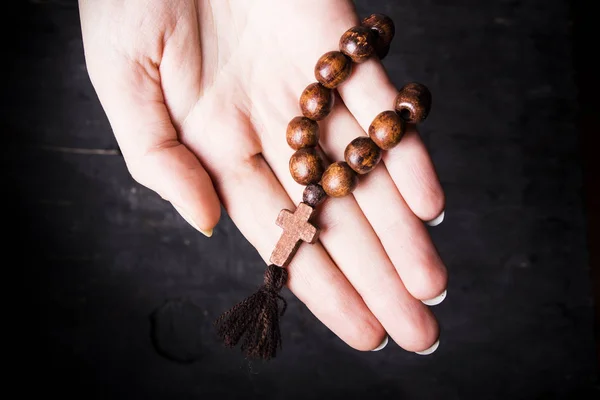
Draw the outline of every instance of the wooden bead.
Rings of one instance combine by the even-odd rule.
[[[316,121],[324,119],[331,111],[334,105],[334,96],[331,90],[318,83],[312,83],[306,87],[301,95],[299,103],[303,114],[306,117]]]
[[[356,26],[346,31],[342,36],[339,43],[340,51],[350,57],[354,62],[359,63],[366,61],[374,53],[373,40],[374,36],[370,29],[362,26]]]
[[[319,139],[319,127],[317,122],[305,117],[298,116],[291,120],[287,127],[286,136],[287,142],[292,149],[297,150],[307,147],[314,147],[318,145]]]
[[[322,160],[315,148],[311,147],[309,148],[303,148],[296,151],[290,158],[289,167],[293,179],[299,184],[306,185],[319,182],[322,176],[324,170]]]
[[[380,60],[382,60],[388,55],[390,48],[390,46],[383,46],[376,44],[375,47],[375,52],[377,56]]]
[[[330,89],[334,89],[346,80],[350,76],[352,69],[352,63],[350,59],[342,53],[338,51],[331,51],[320,57],[315,67],[314,73],[317,80],[319,82],[324,86]]]
[[[376,43],[380,44],[382,47],[386,47],[390,45],[395,35],[395,26],[393,20],[389,17],[383,14],[372,14],[362,20],[362,26],[366,27],[376,32]]]
[[[321,185],[317,184],[311,184],[305,187],[303,194],[303,202],[309,205],[314,208],[315,207],[324,201],[327,195]]]
[[[350,168],[346,162],[335,162],[328,167],[323,174],[321,184],[328,196],[335,197],[343,197],[353,192],[358,183],[358,178],[355,172]]]
[[[405,132],[405,122],[395,111],[384,111],[375,117],[370,126],[368,132],[369,136],[377,146],[384,150],[388,150],[396,146],[402,138]]]
[[[382,151],[369,137],[363,136],[355,139],[346,147],[344,156],[347,163],[353,170],[359,174],[365,174],[373,170],[382,158]]]
[[[408,83],[400,89],[400,91],[395,100],[395,110],[406,122],[413,123],[420,123],[426,119],[431,109],[432,97],[428,88],[420,83]]]

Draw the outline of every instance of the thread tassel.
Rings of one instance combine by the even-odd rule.
[[[241,349],[247,357],[268,360],[275,357],[277,350],[281,348],[282,341],[279,324],[279,317],[285,313],[287,306],[286,301],[279,293],[288,281],[288,273],[286,269],[272,264],[267,267],[264,277],[264,283],[256,292],[221,315],[215,322],[218,335],[226,346],[232,348],[242,341]],[[279,311],[279,300],[283,305]]]

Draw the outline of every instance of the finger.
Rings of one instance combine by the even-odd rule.
[[[322,229],[320,240],[327,252],[335,263],[362,297],[368,307],[381,323],[391,337],[402,347],[410,351],[419,351],[429,348],[438,338],[439,328],[433,315],[425,305],[410,295],[384,250],[378,238],[353,197],[329,199],[322,206],[318,220]],[[291,116],[298,112],[297,105],[291,100],[288,102],[280,101],[277,107],[270,108],[269,118],[260,119],[271,136],[263,142],[264,155],[276,176],[292,198],[300,198],[303,188],[291,178],[288,168],[288,161],[293,151],[287,147],[285,140],[278,140],[275,133],[282,137]]]
[[[211,168],[219,194],[228,213],[236,225],[267,263],[282,231],[274,222],[281,209],[295,209],[294,205],[259,152],[261,148],[254,142],[236,141],[243,146],[219,146],[217,142],[211,143],[211,136],[198,133],[206,138],[201,147],[198,143],[193,143],[194,149]],[[358,350],[370,350],[376,348],[385,336],[384,329],[367,307],[362,299],[335,265],[319,243],[313,245],[303,244],[288,267],[289,273],[289,288],[311,311],[321,321],[347,344]],[[250,138],[256,135],[247,128],[250,124],[239,115],[228,116],[218,119],[208,119],[220,106],[214,103],[205,103],[208,109],[198,108],[190,118],[188,128],[201,126],[209,132],[218,132],[226,137],[234,133],[241,138]],[[198,121],[211,121],[201,125]]]
[[[444,220],[445,196],[431,158],[414,125],[407,125],[407,130],[399,145],[383,153],[383,160],[394,182],[407,201],[410,199],[410,209],[418,216],[432,226],[436,226]]]
[[[394,149],[385,152],[384,161],[392,178],[411,210],[420,218],[425,221],[435,220],[444,210],[445,197],[429,155],[424,145],[414,129],[410,129],[408,133]],[[361,64],[355,64],[353,73],[351,78],[337,89],[347,107],[366,133],[374,118],[383,111],[393,109],[394,100],[398,91],[391,82],[379,60],[372,58]]]
[[[201,74],[206,71],[202,68],[202,49],[206,49],[206,45],[200,42],[199,26],[196,22],[196,9],[195,2],[185,1],[180,1],[176,8],[178,13],[170,18],[166,30],[159,70],[166,105],[177,130],[180,131],[185,120],[201,96],[202,84],[208,82]],[[212,29],[212,18],[201,15],[202,29]],[[165,12],[172,13],[167,1],[161,6],[166,8]],[[155,12],[159,18],[165,19],[164,13]]]
[[[387,254],[407,289],[413,297],[426,301],[436,298],[447,288],[447,271],[424,225],[412,212],[395,186],[385,166],[379,164],[373,171],[359,177],[359,184],[353,194],[361,209],[379,238]],[[357,137],[366,135],[365,133],[343,104],[338,103],[327,120],[321,122],[321,144],[326,153],[334,159],[344,159],[344,152],[347,144]]]
[[[421,351],[430,347],[439,337],[439,328],[434,316],[427,307],[408,292],[376,235],[353,198],[349,196],[344,198],[339,198],[325,203],[319,220],[324,230],[321,236],[321,241],[334,261],[361,295],[367,305],[397,344],[409,351]]]
[[[153,78],[159,79],[165,103],[177,130],[199,98],[203,70],[201,66],[202,58],[196,6],[193,2],[182,0],[167,2],[153,2],[145,5],[138,2],[118,2],[121,4],[110,4],[86,0],[79,0],[80,17],[89,71],[99,72],[110,66],[110,62],[117,57],[123,57],[154,69]],[[212,19],[203,15],[204,27],[211,28]]]
[[[131,174],[141,184],[153,190],[172,203],[190,224],[209,237],[220,216],[220,203],[209,176],[196,157],[179,140],[163,99],[157,68],[152,62],[135,62],[125,58],[116,56],[101,68],[97,68],[99,54],[89,51],[87,59],[91,77],[101,102],[106,112]]]

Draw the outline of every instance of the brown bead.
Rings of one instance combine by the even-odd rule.
[[[319,182],[323,173],[323,165],[322,160],[316,149],[311,147],[312,148],[303,148],[296,151],[290,158],[289,167],[293,179],[299,184],[306,185]]]
[[[347,163],[353,170],[359,174],[365,174],[374,169],[381,159],[382,155],[382,150],[368,137],[362,136],[355,139],[346,147],[344,156]]]
[[[305,117],[297,116],[291,120],[287,127],[286,136],[287,142],[292,149],[297,150],[307,147],[314,147],[318,145],[319,139],[319,127],[317,122]]]
[[[395,110],[406,122],[413,123],[420,123],[426,119],[431,109],[432,97],[428,88],[420,83],[408,83],[400,89],[400,91],[395,100]]]
[[[354,191],[358,183],[358,178],[355,172],[350,168],[346,162],[337,162],[330,164],[323,174],[321,184],[326,193],[332,197],[342,197],[347,195]]]
[[[317,80],[319,82],[324,86],[331,89],[335,88],[345,81],[350,76],[352,69],[352,63],[350,59],[342,53],[338,51],[331,51],[320,57],[315,67],[314,73]]]
[[[340,51],[350,57],[354,62],[359,63],[366,61],[374,52],[374,48],[372,44],[374,41],[374,36],[370,29],[362,26],[356,26],[346,31],[342,36],[339,43]]]
[[[362,20],[362,26],[366,27],[376,32],[376,43],[380,44],[383,48],[389,46],[393,39],[395,34],[395,26],[393,20],[389,17],[383,14],[372,14]]]
[[[306,87],[301,95],[299,103],[303,114],[306,117],[316,121],[324,119],[332,110],[334,103],[334,96],[331,90],[318,83],[312,83]]]
[[[307,185],[303,193],[303,202],[309,205],[314,208],[315,207],[324,201],[327,195],[321,185],[317,184],[311,184]]]
[[[375,52],[377,56],[380,60],[382,60],[388,55],[390,48],[390,46],[382,46],[378,44],[376,44],[375,47]]]
[[[375,117],[370,126],[368,132],[369,136],[377,146],[384,150],[388,150],[396,146],[402,138],[405,132],[406,123],[395,111],[384,111]]]

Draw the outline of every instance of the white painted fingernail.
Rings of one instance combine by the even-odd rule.
[[[417,352],[415,352],[416,354],[421,355],[429,355],[433,353],[438,349],[440,341],[439,342],[439,338],[431,347],[423,351]]]
[[[179,207],[174,204],[172,204],[173,206],[176,210],[184,219],[187,222],[193,227],[197,230],[203,234],[208,237],[211,237],[213,233],[213,229],[208,230],[204,230],[200,229],[194,221],[190,218],[188,214],[187,214]]]
[[[422,300],[422,303],[429,306],[434,306],[439,304],[445,300],[447,294],[447,290],[444,290],[440,295],[431,299],[427,300]]]
[[[430,221],[426,222],[426,224],[433,227],[438,225],[442,223],[444,219],[445,215],[445,209],[439,216]]]
[[[381,344],[371,351],[376,352],[374,351],[379,351],[386,347],[386,344],[387,346],[389,340],[389,336],[387,334],[381,343]]]

